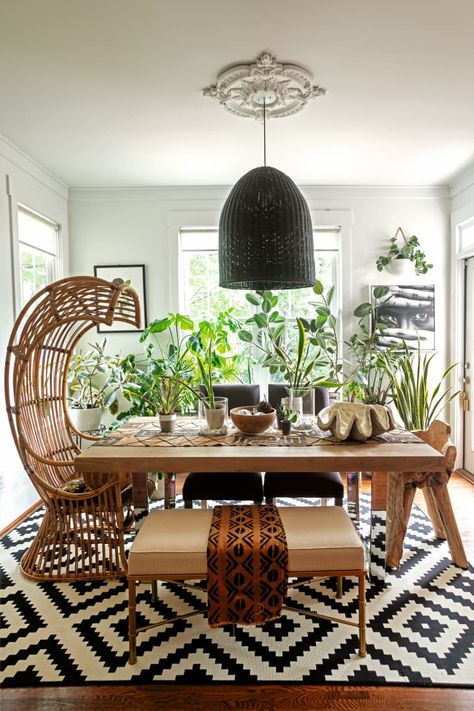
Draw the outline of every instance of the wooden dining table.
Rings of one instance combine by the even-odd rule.
[[[287,472],[290,478],[292,472],[374,472],[372,481],[376,491],[372,498],[371,515],[373,535],[370,542],[371,574],[384,578],[386,551],[393,541],[403,541],[400,531],[407,524],[404,520],[404,472],[429,472],[433,476],[445,470],[444,456],[424,442],[407,433],[404,441],[403,433],[389,441],[377,439],[360,442],[336,442],[326,436],[297,435],[287,439],[274,431],[265,438],[241,437],[235,430],[226,437],[202,437],[199,432],[199,424],[188,419],[181,420],[177,432],[169,435],[162,434],[156,418],[134,418],[125,425],[80,453],[74,461],[78,474],[99,473],[106,477],[131,472],[137,490],[148,472],[165,472],[165,507],[173,507],[175,503],[174,474],[197,471],[214,472],[222,476],[229,472],[248,472],[259,471]]]

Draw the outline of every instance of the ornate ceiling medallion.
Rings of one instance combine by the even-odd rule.
[[[238,116],[255,118],[263,121],[263,107],[265,103],[266,118],[274,117],[279,118],[296,113],[303,109],[309,100],[325,94],[325,89],[312,83],[313,78],[310,72],[298,65],[278,63],[275,57],[268,53],[262,53],[255,63],[235,65],[225,70],[218,76],[216,84],[204,89],[203,94],[214,98],[228,110]]]

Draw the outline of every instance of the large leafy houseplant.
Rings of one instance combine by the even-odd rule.
[[[376,261],[377,268],[380,272],[396,260],[410,260],[414,265],[416,274],[426,274],[434,265],[427,262],[426,254],[421,250],[418,238],[414,234],[407,238],[400,226],[394,236],[390,240],[388,253],[379,257]],[[398,236],[400,234],[403,240],[400,244]]]
[[[231,355],[230,333],[236,332],[240,327],[240,322],[233,318],[230,310],[218,314],[215,320],[202,320],[197,330],[190,335],[187,345],[189,349],[188,354],[194,363],[194,377],[185,381],[177,375],[171,376],[163,375],[164,382],[174,379],[194,400],[198,400],[201,404],[210,429],[220,429],[225,421],[226,412],[223,402],[223,398],[215,397],[213,386],[216,382],[222,381],[223,375],[229,377],[229,368],[231,373],[235,367],[236,357]]]
[[[112,371],[118,362],[118,358],[106,354],[107,339],[105,339],[100,343],[89,344],[91,349],[85,353],[81,350],[73,355],[70,362],[67,377],[70,395],[70,406],[79,409],[90,409],[101,408],[110,405],[118,388],[117,374]]]
[[[302,320],[308,329],[311,343],[319,348],[324,360],[324,370],[328,380],[333,381],[333,387],[338,388],[342,386],[345,380],[343,355],[340,340],[340,332],[336,315],[333,311],[333,306],[335,287],[331,286],[327,291],[320,280],[316,280],[312,290],[319,299],[315,302],[311,302],[315,309],[316,314],[315,318],[308,321]]]
[[[357,330],[345,342],[352,360],[352,372],[347,378],[346,391],[350,398],[360,400],[366,404],[379,404],[384,405],[390,400],[391,390],[390,382],[387,376],[386,364],[396,362],[400,345],[382,346],[381,341],[387,325],[379,320],[379,310],[390,298],[388,287],[380,286],[374,289],[374,303],[365,302],[356,307],[354,314],[358,319]]]
[[[69,416],[77,430],[84,432],[96,430],[99,426],[103,409],[108,408],[113,415],[117,410],[117,395],[126,386],[126,379],[120,365],[120,356],[106,355],[107,338],[101,342],[89,344],[90,350],[85,352],[81,350],[74,354],[69,363],[67,378],[69,393]]]
[[[447,378],[457,365],[451,364],[444,372],[434,387],[430,390],[430,367],[437,353],[422,353],[419,341],[417,351],[411,350],[404,344],[396,360],[385,357],[383,361],[384,370],[389,380],[393,402],[407,430],[427,430],[431,424],[445,407],[458,395],[459,391],[453,392],[452,386],[446,384]]]
[[[177,313],[169,313],[166,317],[154,320],[145,330],[140,338],[141,342],[154,339],[146,345],[144,357],[129,355],[122,363],[122,369],[128,376],[128,382],[123,391],[124,396],[131,404],[130,408],[119,415],[117,419],[125,419],[131,416],[159,416],[162,429],[169,431],[173,429],[177,410],[183,409],[190,400],[185,384],[192,380],[193,371],[189,351],[189,343],[194,324],[190,317]]]
[[[253,345],[260,355],[260,362],[263,367],[268,368],[271,375],[281,374],[295,397],[302,396],[314,385],[334,385],[328,375],[326,355],[318,343],[317,336],[322,339],[322,322],[316,329],[316,318],[311,322],[306,319],[297,317],[295,327],[296,339],[292,338],[293,334],[289,332],[286,318],[278,310],[278,296],[269,291],[246,294],[247,300],[258,308],[257,312],[246,321],[246,328],[239,330],[239,336],[242,341]],[[322,317],[325,323],[327,318]]]

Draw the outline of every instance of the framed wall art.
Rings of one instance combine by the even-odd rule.
[[[386,324],[381,344],[386,346],[398,343],[404,340],[410,348],[417,349],[419,338],[421,350],[434,350],[435,346],[435,288],[433,284],[427,285],[406,285],[400,286],[384,285],[388,290],[387,294],[379,299],[375,298],[374,291],[378,285],[370,286],[370,296],[371,302],[379,307],[379,321]]]
[[[94,275],[99,278],[119,284],[126,283],[132,287],[137,293],[139,298],[141,310],[141,329],[131,328],[128,324],[116,322],[111,327],[101,324],[97,327],[98,333],[129,332],[138,332],[144,329],[147,322],[146,301],[145,265],[139,264],[137,265],[102,265],[94,266]]]

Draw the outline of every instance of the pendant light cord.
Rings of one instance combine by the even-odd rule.
[[[263,134],[264,142],[263,140],[264,146],[263,144],[264,152],[264,165],[266,168],[266,102],[264,97],[263,106]]]

